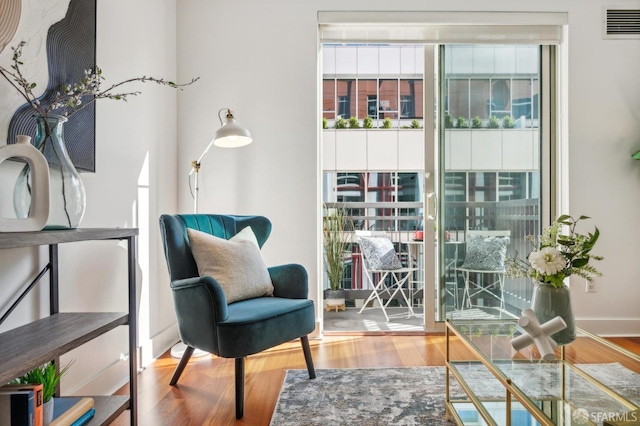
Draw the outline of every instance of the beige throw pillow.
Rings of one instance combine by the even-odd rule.
[[[255,235],[250,227],[246,227],[235,236],[228,240],[189,228],[187,230],[192,252],[197,265],[200,276],[208,275],[216,279],[221,285],[229,303],[252,298],[272,295],[274,290],[266,265],[262,257]]]

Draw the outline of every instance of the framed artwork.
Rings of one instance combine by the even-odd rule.
[[[46,39],[46,61],[48,69],[48,81],[46,89],[39,99],[43,103],[50,101],[60,89],[62,85],[77,82],[84,76],[84,70],[95,68],[96,62],[96,0],[70,0],[65,17],[49,27]],[[77,170],[85,172],[95,172],[95,104],[94,102],[72,116],[64,126],[65,141],[69,155]],[[17,109],[11,118],[8,128],[7,143],[15,141],[17,135],[28,135],[35,139],[35,121],[33,117],[33,110],[29,104],[24,104]]]

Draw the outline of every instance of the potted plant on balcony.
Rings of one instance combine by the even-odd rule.
[[[337,129],[345,129],[347,126],[347,122],[342,117],[338,117],[335,121],[334,124],[334,128]]]
[[[345,231],[346,220],[344,210],[339,207],[330,208],[325,205],[324,209],[323,228],[323,239],[325,268],[329,283],[329,288],[325,292],[325,299],[327,312],[331,309],[340,310],[338,309],[346,310],[345,303],[345,290],[340,286],[345,270],[345,264],[344,255],[349,241]]]
[[[500,124],[499,119],[495,116],[491,116],[489,119],[487,126],[487,128],[493,129],[497,129],[500,128]]]
[[[511,129],[515,128],[515,120],[509,115],[503,117],[502,126],[505,129]]]

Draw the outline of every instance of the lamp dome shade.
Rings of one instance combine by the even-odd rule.
[[[253,141],[249,130],[237,124],[233,115],[228,114],[225,124],[221,128],[216,131],[213,141],[214,145],[226,148],[232,148],[244,146],[249,144]]]

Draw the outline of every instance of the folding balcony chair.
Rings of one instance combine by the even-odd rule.
[[[362,263],[365,274],[372,287],[372,291],[358,313],[362,313],[366,309],[380,308],[388,322],[393,317],[402,316],[408,318],[412,316],[417,316],[413,310],[412,304],[405,293],[404,286],[417,268],[413,267],[404,267],[400,261],[390,238],[386,233],[378,233],[366,232],[356,231],[364,261]],[[407,308],[407,313],[388,315],[387,310],[390,303],[399,293]],[[374,300],[378,301],[379,306],[368,307],[367,305]],[[384,298],[388,298],[385,303]]]
[[[505,309],[504,286],[506,271],[504,263],[506,257],[507,247],[510,241],[510,231],[505,230],[497,231],[469,231],[466,238],[466,252],[463,264],[456,269],[463,275],[464,287],[461,309],[474,307],[471,300],[478,296],[486,296],[498,299],[500,311]]]

